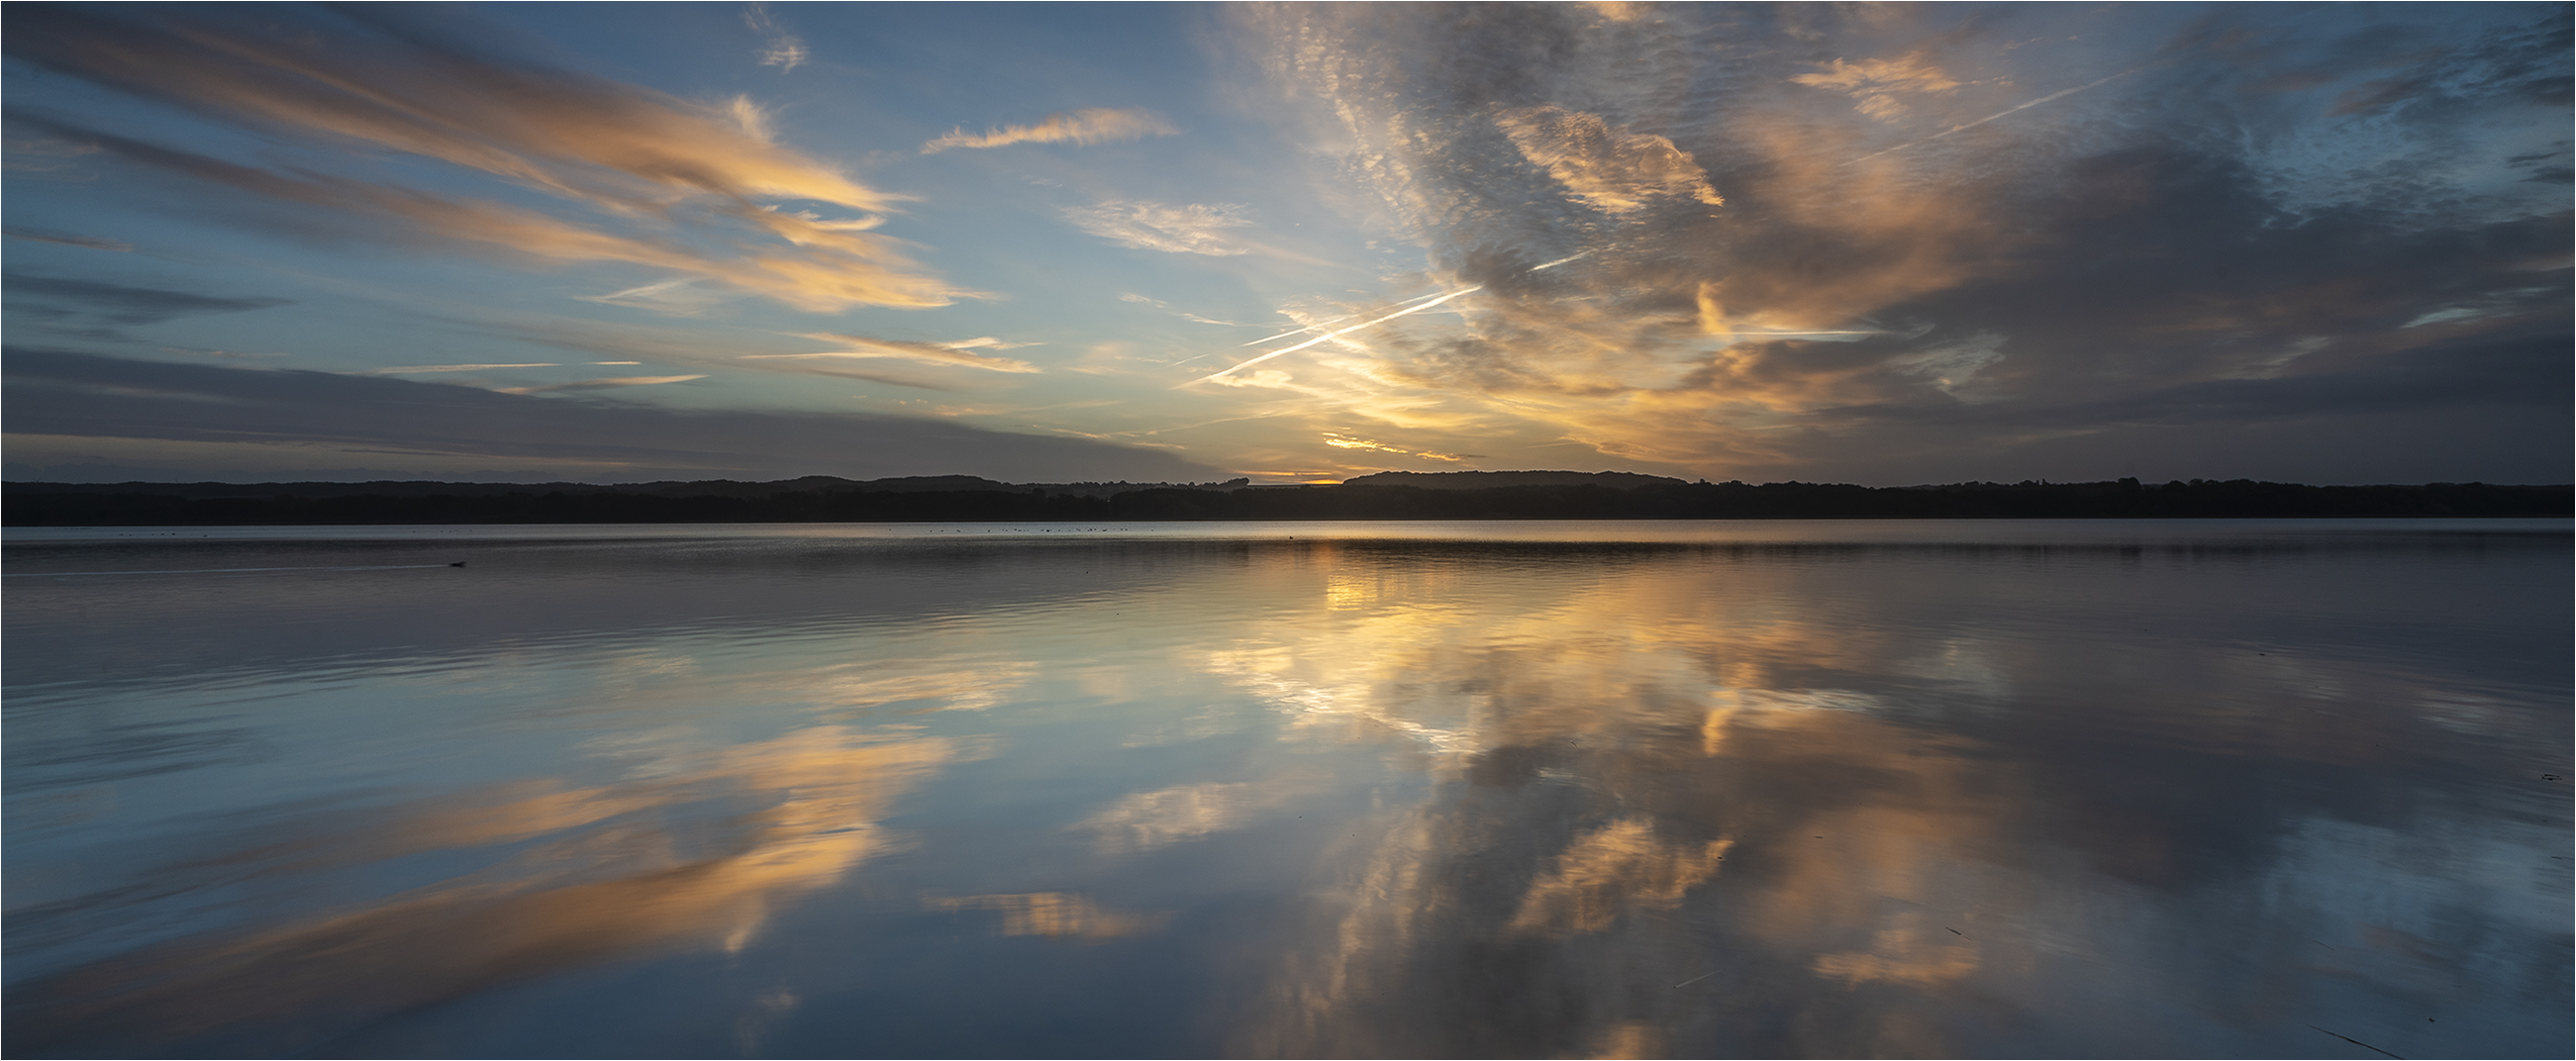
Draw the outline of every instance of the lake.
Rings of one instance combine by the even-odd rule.
[[[11,1056],[2567,1056],[2571,1051],[2571,523],[2563,519],[612,526],[16,529],[6,532],[6,1042]]]

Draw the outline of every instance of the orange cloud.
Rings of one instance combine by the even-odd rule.
[[[874,215],[832,220],[755,201],[800,199],[865,212],[883,211],[905,198],[860,185],[823,163],[774,142],[761,109],[746,98],[704,105],[597,78],[499,63],[420,45],[254,37],[192,26],[155,31],[59,11],[12,23],[12,55],[213,118],[318,144],[395,150],[479,171],[591,207],[611,223],[643,219],[721,230],[746,225],[786,244],[726,257],[655,237],[627,236],[497,203],[461,201],[404,188],[325,176],[284,176],[49,123],[66,137],[102,143],[129,158],[267,195],[408,222],[416,238],[500,247],[542,260],[629,262],[712,279],[816,312],[861,305],[944,306],[961,292],[919,272],[882,238],[860,234],[881,220]]]

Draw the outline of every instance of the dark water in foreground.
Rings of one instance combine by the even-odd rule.
[[[1155,527],[273,528],[8,533],[6,552],[6,1042],[8,1054],[412,1056],[1296,1055],[2355,1056],[2567,1056],[2570,1052],[2570,524],[2565,520],[1184,525]]]

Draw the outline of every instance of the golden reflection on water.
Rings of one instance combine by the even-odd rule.
[[[1392,816],[1375,840],[1352,851],[1339,889],[1320,908],[1343,911],[1286,961],[1274,983],[1275,1015],[1238,1045],[1254,1054],[1397,1055],[1480,1049],[1638,1056],[1658,1051],[1686,1006],[1668,982],[1645,992],[1613,963],[1685,980],[1711,959],[1692,954],[1695,922],[1722,922],[1738,945],[1765,947],[1774,961],[1845,987],[1873,981],[1936,990],[1978,972],[1978,944],[1939,922],[1974,924],[1994,896],[1964,854],[2012,828],[2001,779],[1964,761],[1969,745],[1880,722],[1881,695],[1819,684],[1835,673],[1870,673],[1912,649],[1875,630],[1838,621],[1754,572],[1719,565],[1631,562],[1472,581],[1468,565],[1384,565],[1320,550],[1282,563],[1320,569],[1318,621],[1238,632],[1203,664],[1288,715],[1299,739],[1390,745],[1416,753],[1442,785],[1430,802]],[[1457,980],[1493,977],[1482,965],[1520,969],[1518,988],[1559,1000],[1535,1042],[1525,1029],[1445,1026],[1495,1011],[1464,1003]],[[1858,1047],[1939,1052],[1929,1029],[1886,1025],[1819,1036]],[[1721,871],[1749,850],[1758,875],[1720,893]],[[1252,799],[1240,782],[1225,789],[1232,804]]]
[[[1107,909],[1079,894],[1050,893],[985,895],[960,897],[931,897],[925,904],[933,910],[989,910],[1002,912],[999,934],[1012,936],[1029,935],[1104,940],[1149,930],[1167,920],[1166,916],[1140,915]]]
[[[641,952],[679,948],[742,949],[780,903],[831,884],[891,843],[877,822],[895,801],[959,754],[954,741],[816,727],[720,751],[704,771],[631,784],[554,791],[471,807],[478,794],[391,816],[371,829],[365,854],[377,857],[571,832],[491,870],[400,895],[372,907],[216,942],[165,947],[89,969],[49,986],[64,1024],[140,1023],[162,1039],[199,1035],[234,1024],[295,1021],[312,1014],[331,1025],[467,993],[491,985]],[[689,855],[669,829],[651,822],[607,822],[711,790],[764,794],[775,801],[749,817],[721,852]],[[505,786],[512,795],[547,783],[530,780]]]
[[[2350,768],[2387,760],[2416,724],[2473,734],[2509,724],[2516,705],[2352,660],[2205,648],[2137,650],[2121,632],[2070,634],[2042,620],[2114,612],[2138,586],[2117,564],[2069,565],[2031,589],[1984,570],[1811,555],[1399,548],[1327,541],[1272,546],[1169,566],[1118,588],[954,611],[933,630],[736,638],[741,651],[622,651],[601,658],[592,695],[562,717],[623,720],[578,747],[621,772],[612,784],[532,777],[397,807],[365,825],[239,854],[283,874],[301,866],[509,846],[519,849],[489,868],[351,908],[218,938],[195,938],[92,965],[42,987],[63,1028],[148,1025],[164,1040],[324,1013],[342,1024],[565,969],[660,954],[799,948],[762,932],[789,906],[829,891],[863,891],[874,861],[924,840],[881,824],[901,809],[986,798],[1052,812],[1066,789],[940,789],[964,762],[1051,762],[1068,732],[1109,731],[1100,746],[1194,766],[1130,778],[1108,757],[1076,764],[1083,802],[986,851],[967,824],[937,838],[1023,871],[867,900],[953,929],[1097,955],[1214,931],[1258,970],[1256,998],[1224,1000],[1229,1026],[1207,1049],[1262,1056],[1657,1056],[1727,1044],[1778,1054],[1938,1056],[1979,1050],[1979,1029],[2060,1003],[2070,978],[2160,999],[2195,967],[2122,964],[2176,925],[2150,901],[2198,874],[2173,827],[2079,790],[1999,721],[2038,688],[2083,690],[2061,706],[2081,742],[2110,746],[2143,717],[2166,750]],[[1208,848],[1332,805],[1346,808],[1305,847],[1263,863],[1296,878],[1264,915],[1195,929],[1167,874]],[[2352,932],[2354,952],[2433,953],[2420,918],[2390,912]],[[785,720],[783,733],[726,744],[684,707]],[[2316,866],[2368,839],[2296,825]],[[2150,1007],[2107,1022],[2130,1033],[2156,1018]],[[1368,810],[1331,799],[1369,786]]]

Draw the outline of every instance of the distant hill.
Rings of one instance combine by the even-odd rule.
[[[1650,486],[1683,486],[1687,481],[1673,478],[1622,472],[1518,471],[1489,472],[1485,471],[1426,472],[1391,471],[1355,477],[1342,482],[1346,486],[1398,486],[1444,490],[1463,490],[1534,486],[1598,486],[1616,489],[1631,489]]]

